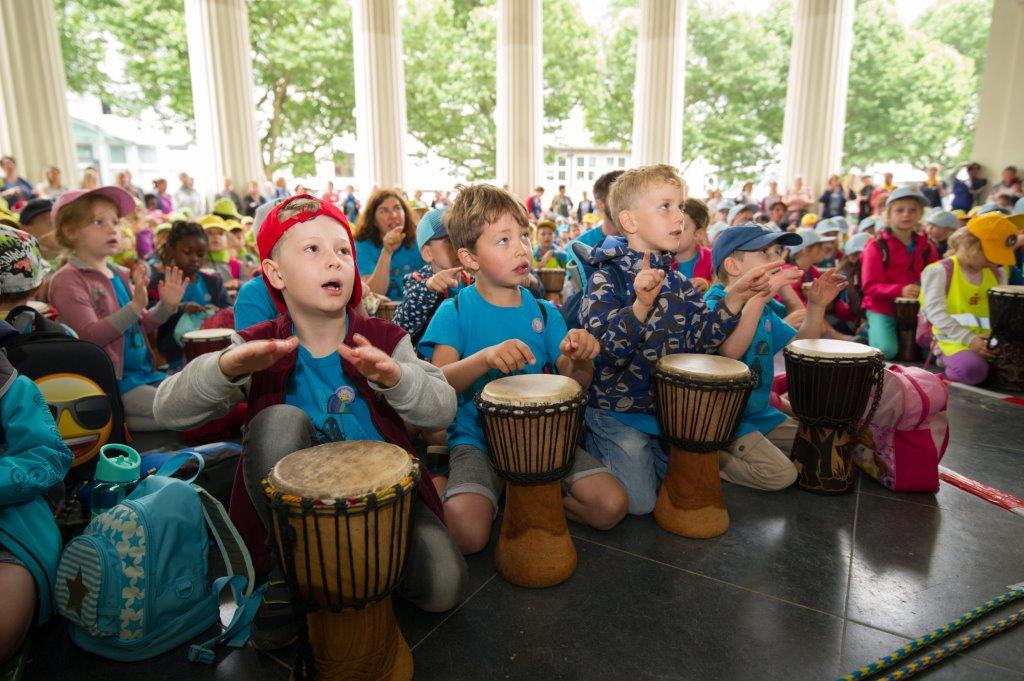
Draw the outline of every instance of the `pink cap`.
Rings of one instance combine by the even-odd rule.
[[[90,196],[98,196],[109,200],[115,204],[119,218],[135,211],[136,205],[132,196],[125,190],[116,186],[104,186],[91,190],[70,190],[61,195],[55,202],[51,210],[51,220],[55,225],[59,211],[65,206],[83,197]]]

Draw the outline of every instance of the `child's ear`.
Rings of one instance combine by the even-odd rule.
[[[738,259],[728,255],[723,261],[721,267],[729,277],[730,280],[734,280],[742,275],[741,267]]]
[[[465,268],[469,270],[475,271],[479,270],[479,264],[474,254],[468,248],[460,248],[457,252],[457,256],[461,265]]]
[[[266,273],[267,279],[274,288],[278,290],[283,290],[285,287],[285,282],[281,274],[278,266],[274,260],[267,258],[262,261],[263,272]]]
[[[428,244],[424,244],[420,250],[423,261],[427,264],[432,264],[433,260],[433,256]]]
[[[631,215],[629,211],[624,209],[618,213],[617,218],[619,224],[623,232],[630,234],[636,234],[636,228]]]

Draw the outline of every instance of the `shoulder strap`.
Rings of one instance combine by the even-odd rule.
[[[263,585],[253,593],[246,595],[242,593],[244,579],[240,576],[235,575],[218,578],[213,584],[213,593],[219,595],[225,586],[230,587],[237,607],[231,621],[221,633],[200,644],[190,645],[187,655],[189,660],[212,664],[215,659],[214,647],[225,641],[229,647],[239,648],[245,645],[251,634],[250,625],[258,611],[266,585]]]
[[[883,267],[887,267],[889,260],[889,250],[887,242],[883,237],[886,230],[884,227],[876,236],[875,239],[881,255]]]
[[[243,587],[243,594],[246,598],[252,595],[255,581],[255,572],[249,551],[223,506],[214,496],[201,487],[193,485],[201,503],[204,517],[216,543],[229,576],[239,576],[245,580]]]
[[[945,292],[948,296],[950,290],[952,277],[954,269],[954,261],[950,258],[945,258],[939,261],[945,272]]]

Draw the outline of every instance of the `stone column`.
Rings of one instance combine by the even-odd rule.
[[[0,0],[0,127],[0,154],[12,155],[17,160],[19,174],[34,184],[44,179],[44,166],[51,164],[61,167],[66,186],[77,186],[78,176],[75,149],[66,98],[67,84],[57,31],[53,3],[49,0]]]
[[[841,167],[851,52],[853,38],[854,0],[795,0],[793,4],[793,29],[783,135],[782,165],[784,186],[789,186],[796,175],[804,176],[806,185],[814,193],[823,189],[830,174],[841,172]]]
[[[236,191],[243,191],[249,180],[261,181],[264,175],[256,123],[253,93],[252,58],[247,21],[246,0],[185,0],[185,18],[191,76],[196,136],[200,160],[189,168],[170,169],[170,192],[176,191],[176,173],[184,169],[195,176],[197,189],[206,195],[219,190],[224,177],[232,178]]]
[[[981,164],[991,184],[998,182],[1000,172],[1006,165],[1024,165],[1024,128],[1021,124],[1024,107],[1024,0],[994,0],[991,27],[979,101],[979,109],[972,158]]]
[[[497,184],[508,184],[512,194],[521,200],[525,199],[542,180],[543,89],[542,70],[542,0],[498,0],[497,38],[496,157]]]
[[[357,137],[356,173],[365,197],[373,186],[388,187],[404,186],[405,172],[406,104],[402,42],[397,0],[352,0],[352,7]]]
[[[632,164],[665,163],[678,166],[681,161],[682,143],[686,38],[686,0],[641,0],[638,36],[632,136]]]

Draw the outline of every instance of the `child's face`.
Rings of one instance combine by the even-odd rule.
[[[781,223],[783,221],[785,214],[785,205],[777,203],[772,207],[770,211],[770,215],[771,221],[777,224]]]
[[[275,258],[264,259],[264,269],[272,286],[282,291],[289,310],[334,315],[341,313],[347,306],[352,294],[355,275],[355,263],[352,245],[343,227],[336,221],[323,214],[313,219],[296,225],[286,231],[276,245]]]
[[[201,267],[207,251],[207,242],[201,237],[197,235],[190,235],[178,241],[173,248],[172,253],[174,264],[181,269],[185,276],[192,279]]]
[[[554,238],[555,234],[554,231],[546,227],[537,230],[537,242],[543,252],[551,248],[554,242]]]
[[[683,208],[687,195],[682,187],[668,182],[650,187],[646,193],[638,199],[633,208],[620,211],[619,221],[627,235],[627,239],[631,248],[637,251],[676,252],[683,229],[685,215]]]
[[[946,242],[954,230],[930,224],[927,224],[925,228],[926,233],[933,242],[938,243],[942,243]]]
[[[772,244],[759,251],[748,251],[738,252],[729,257],[723,262],[723,266],[728,273],[731,280],[737,279],[756,267],[782,258],[782,247],[777,244]]]
[[[802,253],[804,253],[809,264],[816,264],[825,258],[824,243],[817,243],[802,250]]]
[[[493,222],[486,225],[472,250],[460,249],[458,255],[463,266],[486,283],[502,287],[513,287],[525,284],[530,273],[531,255],[528,227],[521,227],[512,216],[506,213]]]
[[[741,211],[736,215],[731,223],[731,226],[741,225],[746,223],[752,221],[753,215],[752,211]]]
[[[109,257],[117,253],[120,247],[120,230],[118,225],[119,221],[116,208],[113,203],[105,201],[95,201],[92,208],[92,216],[88,223],[73,231],[69,236],[70,240],[74,245],[74,250],[80,257],[95,258]]]
[[[226,250],[228,246],[228,240],[227,231],[217,228],[213,228],[205,231],[207,237],[209,250],[215,252]]]
[[[903,232],[908,232],[914,229],[920,222],[922,215],[922,206],[916,199],[900,199],[892,203],[887,212],[887,217],[886,221],[888,225],[895,230]]]
[[[825,242],[821,244],[822,256],[821,260],[824,260],[830,258],[835,254],[837,248],[835,240],[829,242]]]
[[[684,214],[684,220],[682,234],[681,232],[678,248],[678,252],[683,253],[689,253],[697,244],[697,233],[696,226],[692,219],[688,215]]]
[[[425,244],[421,252],[424,261],[431,265],[434,272],[453,268],[459,266],[458,258],[451,243],[450,238],[446,237],[431,240]]]

